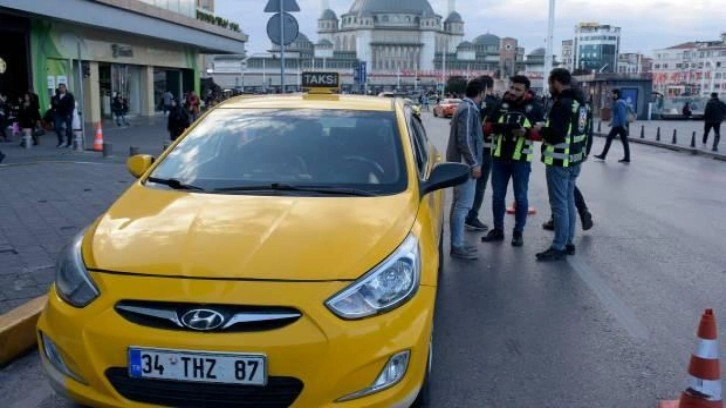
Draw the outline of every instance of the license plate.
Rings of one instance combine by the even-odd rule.
[[[265,386],[267,382],[267,366],[266,355],[254,354],[202,352],[179,350],[156,349],[131,347],[128,351],[128,366],[129,376],[133,378],[142,378],[189,382],[220,383]]]

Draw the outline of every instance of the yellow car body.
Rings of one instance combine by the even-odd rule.
[[[443,227],[443,188],[461,182],[467,169],[449,167],[448,179],[432,186],[437,167],[443,168],[441,155],[424,136],[425,146],[417,146],[411,129],[417,120],[403,102],[371,97],[302,94],[281,96],[234,98],[212,109],[155,161],[145,155],[129,159],[129,170],[140,178],[77,239],[78,264],[59,265],[59,274],[85,273],[85,278],[65,277],[50,287],[48,304],[37,322],[38,342],[44,367],[55,389],[78,403],[97,407],[198,406],[205,400],[208,406],[378,407],[410,406],[417,398],[427,377]],[[205,194],[187,190],[150,188],[149,177],[199,126],[213,126],[213,112],[226,109],[224,113],[262,110],[334,112],[391,112],[395,118],[405,169],[406,188],[399,193],[376,196],[307,196],[279,194]],[[361,319],[340,318],[325,302],[356,284],[407,242],[413,242],[419,257],[418,281],[405,301]],[[235,375],[265,384],[243,385],[130,377],[135,364],[155,375],[181,370],[177,351],[201,354],[208,353],[220,364],[235,361]],[[203,307],[242,310],[237,316],[255,316],[254,309],[279,317],[296,310],[298,317],[279,326],[229,331],[196,331],[180,324],[210,327],[217,315],[198,311]],[[240,373],[240,355],[259,360],[266,373]],[[163,311],[163,307],[183,311],[162,321],[136,312]],[[72,305],[66,300],[87,292],[90,284],[98,292],[84,297],[85,305]],[[365,395],[380,377],[388,381],[399,376],[397,382]],[[166,352],[151,367],[151,354],[134,355],[138,349]],[[207,380],[214,376],[208,365],[189,369]],[[73,292],[65,293],[68,282],[80,279]],[[180,314],[188,307],[198,307],[190,317]],[[382,377],[390,363],[394,374]],[[197,365],[196,356],[183,363]],[[248,372],[254,360],[246,360]]]

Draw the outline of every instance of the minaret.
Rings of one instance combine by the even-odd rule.
[[[447,5],[447,16],[449,15],[456,10],[455,5],[455,0],[448,0]]]
[[[321,12],[326,10],[330,8],[329,1],[330,0],[321,0]]]

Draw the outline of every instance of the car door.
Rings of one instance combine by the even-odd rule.
[[[428,139],[423,124],[419,118],[407,109],[407,118],[409,131],[416,161],[419,182],[421,183],[429,177],[434,164],[442,161],[442,156]],[[428,229],[427,233],[434,238],[434,244],[438,245],[442,238],[443,216],[443,208],[444,190],[439,190],[429,194],[421,200],[419,211],[423,217],[420,217],[424,227]]]

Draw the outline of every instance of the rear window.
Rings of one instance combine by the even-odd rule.
[[[155,178],[173,179],[209,190],[277,183],[300,186],[342,187],[359,189],[378,195],[392,194],[405,191],[407,184],[404,156],[394,112],[339,111],[335,110],[275,110],[219,109],[212,112],[187,135],[155,170],[151,176]]]

